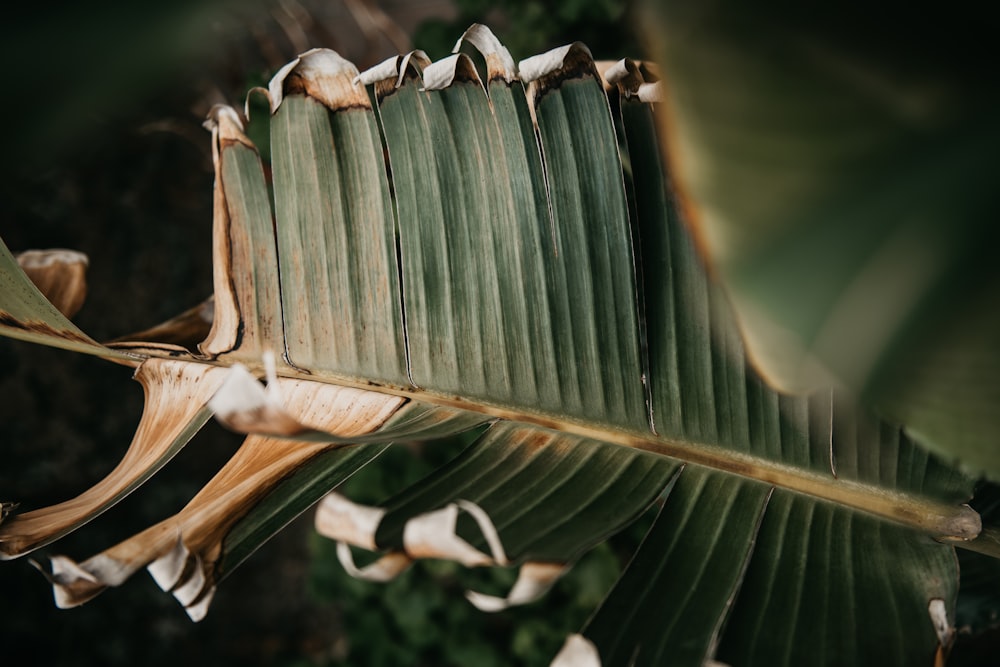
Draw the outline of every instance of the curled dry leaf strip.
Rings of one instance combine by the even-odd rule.
[[[281,404],[276,398],[278,391],[276,381],[274,389],[268,390],[256,380],[242,364],[236,364],[230,368],[225,381],[209,402],[209,407],[220,423],[236,432],[291,436],[303,432],[306,428],[286,412]]]
[[[151,563],[167,557],[169,562],[157,568],[157,575],[165,582],[171,579],[172,570],[180,560],[180,575],[165,590],[170,590],[178,585],[185,575],[190,577],[191,573],[186,561],[189,555],[187,548],[182,544],[178,547],[179,537],[183,530],[183,522],[174,517],[155,525],[107,550],[79,563],[65,556],[58,555],[51,558],[52,574],[46,575],[52,585],[57,607],[70,608],[85,603],[109,587],[115,587],[122,584],[135,573]]]
[[[366,581],[381,583],[389,582],[408,568],[413,560],[405,554],[400,552],[393,552],[381,557],[369,565],[359,568],[355,564],[350,546],[347,542],[338,541],[336,549],[338,560],[350,576]]]
[[[634,61],[627,58],[622,59],[611,63],[602,68],[600,63],[598,63],[598,68],[606,82],[613,85],[625,83],[627,88],[633,80],[636,86],[641,82],[641,75],[638,67]]]
[[[588,47],[578,41],[574,43],[559,47],[538,55],[522,60],[518,65],[518,70],[521,78],[526,84],[562,69],[570,57],[577,55],[585,55],[588,60],[591,56]]]
[[[252,96],[259,94],[264,96],[267,101],[268,107],[271,113],[274,113],[274,108],[270,92],[267,88],[260,86],[256,86],[249,89],[244,100],[244,116],[247,120],[249,122],[251,118],[251,100]]]
[[[412,559],[404,553],[391,553],[362,568],[356,566],[350,545],[361,547],[373,552],[379,548],[375,543],[375,533],[385,514],[385,510],[380,507],[371,507],[355,503],[336,492],[329,492],[323,499],[316,510],[315,522],[316,532],[337,541],[337,557],[346,572],[355,578],[366,581],[383,582],[392,580],[410,565]]]
[[[177,585],[181,578],[187,565],[189,553],[179,533],[174,548],[150,564],[146,569],[160,588],[165,591],[169,592]]]
[[[207,581],[204,570],[202,559],[195,554],[192,559],[193,563],[192,573],[190,577],[172,589],[173,596],[184,606],[188,607],[194,603],[201,595]]]
[[[205,422],[209,414],[205,406],[226,375],[225,369],[176,360],[149,359],[136,370],[135,378],[142,384],[146,394],[144,412],[132,442],[121,461],[105,478],[74,499],[14,516],[0,526],[0,559],[16,558],[45,545],[74,530],[112,506],[136,488],[176,454]]]
[[[947,649],[952,644],[954,637],[954,629],[947,616],[947,607],[944,600],[939,598],[935,598],[929,601],[928,612],[941,646]]]
[[[51,576],[55,581],[64,582],[76,581],[77,579],[93,583],[99,583],[98,579],[93,573],[82,567],[73,560],[63,556],[53,556],[50,563],[51,567]]]
[[[147,570],[162,590],[172,594],[185,609],[191,619],[196,622],[202,620],[207,613],[208,608],[216,588],[206,577],[204,564],[199,556],[189,551],[178,534],[174,548],[147,566]]]
[[[215,587],[213,586],[199,599],[192,604],[186,607],[185,610],[192,621],[197,622],[203,620],[207,613],[215,592]]]
[[[102,591],[105,587],[94,574],[82,567],[71,559],[57,555],[50,558],[50,565],[51,571],[47,571],[35,560],[30,561],[49,581],[53,586],[53,595],[56,606],[61,609],[72,608],[90,599]]]
[[[314,524],[317,532],[336,541],[350,544],[374,551],[378,548],[375,541],[375,533],[386,511],[382,508],[360,505],[335,492],[331,492],[322,499],[315,513]]]
[[[407,73],[409,69],[416,73],[420,73],[431,64],[431,60],[423,50],[413,50],[404,55],[399,65],[399,69],[398,78],[395,84],[397,88],[403,85]]]
[[[550,664],[550,667],[601,667],[601,661],[599,653],[595,645],[587,638],[579,634],[571,634],[566,640],[561,650]]]
[[[249,139],[245,136],[243,123],[238,113],[233,107],[223,104],[216,104],[211,108],[207,117],[203,124],[206,129],[213,132],[214,144],[220,139],[229,139],[238,140],[244,143],[250,144]]]
[[[454,54],[427,66],[422,73],[423,84],[422,91],[441,90],[449,87],[457,80],[479,80],[478,74],[470,58],[464,54]]]
[[[357,85],[358,70],[355,65],[331,49],[317,48],[301,54],[298,58],[282,68],[271,80],[268,87],[272,103],[272,114],[279,108],[285,94],[297,90],[301,90],[331,109],[350,107],[370,107],[370,101],[363,87]]]
[[[345,570],[354,577],[372,581],[387,581],[395,577],[417,558],[435,558],[452,560],[467,566],[509,565],[509,561],[496,528],[486,512],[477,504],[464,500],[459,500],[440,509],[415,516],[405,523],[403,538],[404,552],[390,553],[364,568],[357,568],[349,545],[377,551],[376,532],[386,512],[383,508],[356,504],[336,492],[331,492],[324,497],[316,511],[315,526],[319,533],[337,541],[337,555]],[[493,611],[532,601],[540,597],[565,570],[566,565],[546,563],[527,563],[521,569],[518,579],[507,598],[498,598],[474,592],[467,593],[471,602],[484,610]],[[478,550],[456,534],[457,519],[460,511],[466,511],[476,522],[490,548],[489,555]]]
[[[542,597],[567,570],[569,566],[558,563],[544,563],[528,562],[520,567],[517,580],[506,597],[500,597],[487,595],[473,591],[466,591],[466,598],[475,606],[482,611],[489,612],[496,612],[511,607],[530,603]]]
[[[230,277],[233,259],[233,240],[231,236],[232,220],[225,191],[221,156],[223,151],[223,145],[229,137],[242,135],[242,124],[235,111],[224,105],[214,105],[210,111],[204,125],[212,134],[211,142],[215,185],[213,193],[213,312],[212,321],[208,334],[198,345],[201,352],[209,356],[231,351],[239,341],[241,315],[236,287]]]
[[[487,513],[478,505],[472,502],[459,499],[455,503],[459,509],[463,510],[470,514],[475,520],[490,548],[494,562],[499,565],[505,565],[510,564],[508,560],[498,533],[492,521]]]
[[[237,432],[286,437],[300,436],[311,441],[342,445],[352,437],[371,435],[406,403],[406,398],[352,388],[309,381],[277,377],[274,365],[274,357],[265,352],[263,361],[269,381],[266,388],[242,364],[235,364],[227,370],[227,377],[208,403],[209,408],[223,425]],[[305,419],[299,417],[306,405],[325,402],[329,413]]]
[[[355,77],[354,81],[366,85],[382,84],[387,81],[393,80],[393,87],[400,88],[406,77],[407,71],[411,69],[415,73],[419,73],[432,62],[423,50],[415,50],[401,56],[393,56],[372,67],[361,72]]]
[[[637,96],[640,101],[646,103],[658,103],[664,101],[664,89],[661,82],[653,82],[651,83],[644,83],[640,85],[637,92]]]
[[[72,608],[84,603],[95,597],[109,586],[119,585],[139,568],[125,566],[101,554],[79,564],[66,556],[55,555],[50,558],[50,572],[46,571],[38,562],[30,561],[49,581],[53,587],[53,594],[56,606],[62,609]]]
[[[404,547],[407,554],[414,558],[436,558],[453,560],[467,566],[506,565],[508,562],[502,548],[496,535],[496,530],[488,516],[476,504],[465,501],[459,501],[463,504],[453,503],[441,509],[413,517],[406,524],[403,537]],[[494,552],[492,557],[480,551],[458,536],[456,532],[457,519],[460,507],[468,512],[476,521]]]
[[[625,58],[612,63],[602,62],[597,63],[597,68],[607,86],[612,87],[616,86],[624,97],[633,97],[644,103],[655,103],[663,101],[664,93],[662,84],[657,80],[649,80],[644,72],[644,63]]]
[[[49,302],[68,318],[76,314],[84,303],[87,291],[86,272],[89,261],[85,254],[74,250],[57,249],[29,250],[16,255],[16,259],[20,267]]]
[[[399,63],[402,56],[393,56],[361,72],[353,79],[354,83],[360,83],[365,86],[389,79],[395,79],[398,75],[400,70]]]
[[[287,77],[300,63],[300,59],[296,58],[279,69],[269,82],[268,87],[270,106],[270,110],[272,115],[277,111],[283,99],[284,91],[284,82]]]
[[[503,78],[507,83],[513,82],[517,77],[517,67],[508,49],[502,44],[488,27],[480,24],[473,24],[459,39],[452,50],[457,54],[463,43],[468,43],[475,47],[485,57],[487,68],[487,75],[491,80],[497,77]]]

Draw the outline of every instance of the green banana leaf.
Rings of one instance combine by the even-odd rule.
[[[649,69],[623,61],[601,78],[587,48],[577,43],[515,64],[490,32],[475,25],[464,38],[485,55],[485,85],[469,54],[430,63],[417,51],[361,73],[330,50],[311,50],[281,70],[269,84],[272,183],[237,111],[218,106],[209,120],[216,167],[214,238],[215,288],[213,327],[197,351],[135,340],[94,347],[149,364],[168,357],[182,379],[162,399],[212,409],[226,425],[249,434],[244,446],[181,513],[81,563],[56,555],[49,572],[61,607],[80,603],[144,567],[198,620],[206,612],[216,583],[266,539],[393,442],[431,439],[496,421],[460,458],[376,508],[356,505],[335,493],[325,496],[316,515],[319,530],[342,542],[345,565],[359,575],[386,579],[416,557],[450,557],[471,565],[521,565],[521,579],[505,600],[470,594],[471,601],[488,610],[532,600],[585,550],[629,523],[654,502],[664,502],[660,518],[615,590],[571,647],[587,646],[592,664],[800,663],[822,641],[821,660],[879,664],[932,664],[950,648],[959,582],[955,545],[1000,555],[996,533],[968,505],[974,481],[913,445],[898,423],[882,422],[832,388],[796,396],[771,389],[750,364],[727,295],[701,264],[659,147],[661,140],[650,101],[661,93]],[[12,313],[10,332],[33,318],[59,323],[38,298]],[[350,544],[387,553],[376,570],[353,567]],[[194,392],[205,374],[228,375],[207,401]],[[0,545],[19,539],[17,513],[6,517]],[[8,284],[25,285],[28,279],[4,263]],[[134,473],[140,481],[160,464],[145,462]],[[40,341],[63,345],[59,332]],[[95,513],[125,494],[95,504]],[[265,376],[266,389],[246,374]]]

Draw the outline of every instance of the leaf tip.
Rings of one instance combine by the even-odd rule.
[[[954,639],[954,629],[948,618],[946,602],[940,598],[934,598],[929,601],[928,608],[928,613],[941,647],[946,650],[950,647]]]
[[[53,595],[56,606],[61,609],[73,608],[82,604],[95,597],[108,586],[100,577],[89,568],[65,556],[55,555],[50,557],[49,562],[50,569],[46,570],[39,562],[32,559],[30,563],[41,572],[53,587]]]
[[[479,76],[475,66],[466,54],[457,53],[428,65],[422,72],[423,85],[422,90],[439,90],[447,88],[457,81],[474,81],[479,82]]]
[[[363,87],[357,85],[359,73],[357,67],[334,50],[323,48],[316,48],[306,52],[280,70],[271,81],[268,87],[272,102],[272,113],[277,111],[285,95],[295,92],[300,92],[317,100],[332,110],[354,107],[370,108],[370,101]]]
[[[370,507],[354,503],[339,493],[329,492],[321,501],[314,516],[314,525],[317,532],[326,537],[342,542],[348,543],[371,550],[376,550],[375,533],[385,513],[385,509],[378,507]]]
[[[568,566],[562,563],[527,562],[520,568],[517,580],[506,597],[499,597],[487,595],[473,591],[467,591],[465,595],[468,601],[480,610],[486,612],[497,612],[511,607],[530,603],[542,597],[567,570]]]
[[[502,78],[509,84],[517,78],[517,67],[513,58],[508,50],[488,27],[477,23],[469,27],[457,41],[453,49],[453,53],[457,53],[465,42],[477,49],[485,59],[487,67],[487,74],[489,79]]]
[[[469,567],[492,565],[496,564],[505,565],[509,563],[494,525],[486,513],[475,503],[460,500],[442,508],[413,517],[405,524],[403,542],[407,553],[416,558],[436,558],[453,560]],[[491,549],[492,555],[485,554],[457,535],[456,528],[458,515],[460,508],[469,513],[478,525]]]
[[[81,252],[59,248],[41,250],[29,250],[18,253],[15,257],[19,266],[50,303],[66,317],[70,318],[78,312],[85,301],[87,289],[86,280],[86,272],[89,262],[87,255]]]
[[[561,72],[572,69],[581,64],[586,64],[593,69],[593,59],[589,48],[581,42],[574,42],[522,60],[517,66],[522,79],[527,84]]]
[[[599,653],[594,643],[579,633],[568,636],[562,648],[550,664],[550,667],[601,667],[601,661]]]

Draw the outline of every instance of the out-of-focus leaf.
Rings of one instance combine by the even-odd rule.
[[[663,21],[649,21],[649,33],[667,74],[667,145],[688,222],[731,293],[752,358],[769,382],[794,390],[841,382],[942,456],[959,459],[971,471],[999,475],[1000,397],[1000,279],[992,253],[1000,238],[995,224],[998,208],[992,165],[1000,140],[995,119],[1000,101],[973,34],[989,23],[964,16],[931,16],[894,3],[876,8],[857,2],[810,12],[773,3],[757,4],[672,2],[658,8]]]
[[[82,306],[86,297],[86,273],[88,258],[82,253],[76,251],[60,249],[23,251],[16,255],[17,263],[42,294],[67,318],[72,318]]]

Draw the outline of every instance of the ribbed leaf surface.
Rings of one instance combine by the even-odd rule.
[[[680,466],[676,461],[641,452],[624,450],[613,445],[536,428],[527,428],[502,422],[494,426],[458,458],[384,504],[387,512],[375,536],[378,546],[388,549],[403,549],[403,527],[412,518],[460,499],[475,502],[486,511],[499,532],[507,557],[515,561],[535,560],[567,563],[635,519],[660,493]],[[458,535],[478,548],[486,547],[480,530],[464,516],[457,527]]]
[[[271,143],[282,296],[282,307],[290,364],[311,371],[334,370],[346,376],[399,383],[406,383],[406,367],[395,255],[394,224],[385,166],[372,108],[358,103],[333,109],[304,93],[285,96],[271,123]]]
[[[768,486],[699,469],[685,469],[666,499],[665,505],[645,540],[612,593],[589,624],[585,634],[597,645],[603,665],[703,665],[713,654],[723,620],[740,584],[770,492]]]
[[[604,665],[635,664],[702,665],[707,658],[740,665],[861,664],[898,665],[929,664],[940,642],[928,606],[935,599],[952,611],[957,591],[957,562],[953,548],[930,540],[926,535],[865,514],[775,489],[765,509],[760,506],[760,525],[702,497],[698,510],[702,529],[717,535],[744,536],[746,549],[734,551],[737,541],[686,539],[682,552],[671,551],[678,528],[670,511],[672,502],[686,502],[689,469],[683,470],[664,510],[626,572],[583,633],[596,644]],[[904,488],[913,493],[960,498],[968,491],[963,479],[931,458],[903,436],[874,420],[853,416],[845,409],[834,425],[832,447],[853,479],[878,478],[886,489]],[[694,583],[685,569],[713,560],[712,583]],[[714,498],[737,492],[743,482],[719,477]],[[858,451],[888,452],[899,465],[891,470],[875,457],[858,458]],[[677,593],[643,597],[638,591],[676,590],[705,592],[705,597],[689,598]],[[623,608],[631,608],[640,599],[634,622],[622,624]],[[720,581],[729,581],[728,594],[711,594]]]
[[[953,549],[931,539],[971,539],[979,530],[978,515],[961,505],[971,494],[971,481],[916,449],[897,428],[859,413],[830,390],[794,397],[770,389],[751,368],[725,294],[704,269],[685,228],[649,105],[630,98],[644,81],[621,84],[611,106],[587,50],[575,44],[522,63],[527,90],[499,52],[487,53],[489,92],[464,54],[428,65],[415,53],[360,76],[374,87],[375,111],[352,66],[329,51],[310,51],[281,71],[270,84],[273,195],[262,163],[233,110],[217,110],[213,118],[216,155],[216,317],[199,355],[135,345],[135,354],[177,356],[180,367],[207,368],[242,361],[256,373],[277,357],[267,388],[228,386],[214,397],[219,418],[251,433],[244,447],[182,513],[78,566],[65,558],[51,576],[74,604],[147,564],[196,618],[205,611],[215,583],[267,537],[393,441],[434,438],[499,419],[455,461],[376,508],[362,508],[329,496],[338,529],[362,536],[353,543],[414,557],[437,555],[442,538],[458,536],[447,548],[476,564],[516,562],[562,566],[634,519],[670,488],[660,518],[620,584],[586,629],[609,664],[699,664],[716,656],[736,663],[801,664],[815,645],[828,657],[891,664],[929,662],[940,640],[927,609],[934,599],[953,617],[956,577]],[[19,284],[0,304],[14,313],[15,329],[45,308]],[[58,331],[63,321],[48,312],[40,320]],[[495,526],[502,550],[484,529]]]
[[[930,601],[940,599],[951,609],[957,592],[957,562],[953,549],[911,531],[865,515],[776,491],[762,522],[757,544],[718,652],[719,661],[750,665],[852,664],[897,665],[931,664],[939,642],[929,610]]]
[[[397,196],[412,379],[418,386],[469,395],[530,410],[543,410],[643,428],[647,422],[642,390],[631,249],[622,178],[606,101],[592,69],[565,92],[554,86],[539,92],[535,101],[543,154],[531,134],[531,115],[521,87],[490,85],[500,95],[493,109],[473,68],[460,57],[455,63],[456,80],[443,90],[419,91],[419,80],[410,75],[401,87],[381,97],[379,105]]]
[[[561,70],[534,81],[528,90],[536,115],[553,219],[552,251],[547,267],[553,307],[572,333],[567,339],[560,339],[556,352],[561,372],[570,376],[563,381],[568,400],[581,402],[581,413],[632,427],[649,423],[643,395],[633,251],[620,160],[608,104],[589,56],[573,51]]]

